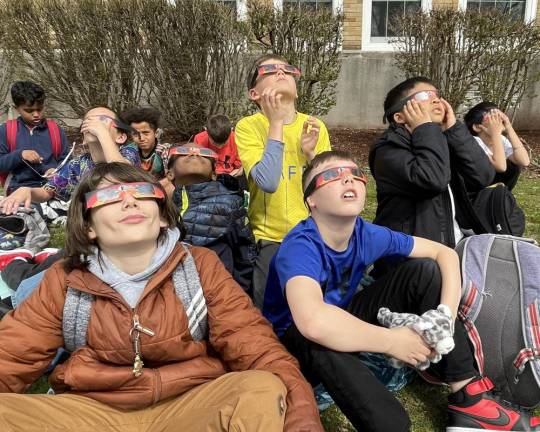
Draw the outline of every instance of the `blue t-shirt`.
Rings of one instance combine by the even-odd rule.
[[[310,217],[296,225],[285,238],[270,265],[262,314],[273,324],[276,335],[281,336],[293,321],[285,295],[285,285],[294,276],[307,276],[318,282],[323,290],[325,302],[342,308],[346,308],[359,287],[366,266],[383,257],[408,257],[413,249],[414,242],[411,236],[366,222],[358,217],[347,249],[342,252],[334,251],[324,243],[314,220]]]

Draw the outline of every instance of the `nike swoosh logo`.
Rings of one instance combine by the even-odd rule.
[[[495,418],[481,416],[461,411],[457,411],[462,415],[473,420],[490,424],[496,426],[506,426],[510,423],[510,418],[507,413],[500,408],[496,407],[497,411],[499,412],[499,416]]]

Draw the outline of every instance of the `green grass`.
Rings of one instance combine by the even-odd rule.
[[[412,419],[412,432],[431,432],[444,430],[445,420],[445,411],[447,390],[440,386],[429,385],[420,379],[416,380],[396,395],[407,410]],[[527,216],[527,222],[525,235],[540,241],[540,207],[538,203],[540,195],[540,179],[522,176],[514,191],[517,200]],[[354,429],[337,407],[333,406],[320,415],[326,432],[343,432],[354,431]],[[365,209],[361,216],[370,222],[375,215],[376,201],[375,183],[371,178],[369,182]],[[65,229],[61,227],[51,227],[51,246],[62,247]],[[46,380],[42,378],[31,387],[30,393],[43,393],[47,391],[48,387]]]

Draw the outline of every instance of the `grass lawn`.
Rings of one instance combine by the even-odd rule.
[[[432,432],[444,430],[445,420],[446,391],[443,387],[430,385],[418,379],[396,395],[406,408],[412,418],[412,432]],[[517,200],[527,215],[526,236],[535,238],[540,243],[540,207],[538,203],[540,196],[540,179],[522,176],[514,191]],[[337,408],[333,406],[324,412],[321,417],[326,431],[331,432],[337,432],[354,431],[354,429]],[[374,180],[370,179],[366,207],[362,215],[365,219],[371,221],[374,217],[376,205],[376,197]],[[61,247],[64,239],[64,228],[51,227],[51,246]],[[48,386],[43,378],[33,385],[29,392],[42,393],[46,391]]]

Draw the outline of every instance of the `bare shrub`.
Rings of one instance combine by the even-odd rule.
[[[437,85],[444,96],[456,109],[463,104],[470,105],[478,101],[478,97],[495,102],[505,110],[518,106],[528,85],[539,78],[530,74],[529,64],[540,54],[540,32],[534,25],[521,22],[513,19],[507,15],[497,11],[482,12],[472,11],[465,12],[444,8],[426,12],[394,16],[393,25],[396,34],[400,35],[393,42],[398,50],[395,57],[397,65],[407,77],[422,75],[430,77]]]
[[[62,112],[65,117],[81,117],[91,106],[106,105],[117,111],[138,103],[142,94],[142,82],[135,66],[136,51],[142,45],[139,29],[140,18],[132,7],[128,8],[123,0],[4,0],[1,7],[7,29],[6,42],[10,49],[17,54],[15,59],[21,76],[38,82],[46,89],[49,99],[68,106],[73,113]]]
[[[297,86],[299,96],[297,106],[300,111],[316,115],[325,115],[335,103],[335,89],[341,66],[339,57],[341,46],[343,17],[341,13],[335,14],[329,9],[314,10],[304,7],[294,7],[277,10],[270,4],[256,0],[247,0],[249,21],[253,37],[252,41],[254,48],[262,52],[271,52],[282,56],[290,62],[301,69],[302,75]]]
[[[148,85],[148,96],[162,112],[165,122],[177,129],[179,133],[188,137],[202,128],[208,115],[216,113],[224,113],[235,119],[247,111],[247,101],[245,97],[245,81],[248,67],[245,60],[247,49],[246,43],[248,32],[246,23],[237,21],[228,9],[215,2],[206,0],[178,0],[172,4],[166,0],[141,0],[140,6],[144,17],[145,42],[144,49],[139,53],[140,69]]]

